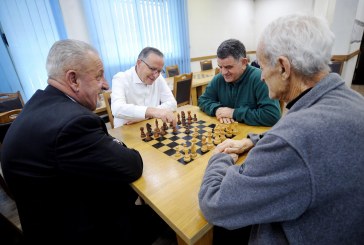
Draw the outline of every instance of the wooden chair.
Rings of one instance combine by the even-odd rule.
[[[16,109],[20,109],[24,107],[24,102],[21,95],[19,91],[15,92],[17,93],[0,93],[0,113],[10,111]]]
[[[19,91],[15,93],[0,93],[0,144],[2,144],[4,138],[6,133],[10,126],[17,116],[21,111],[24,105],[24,102],[21,95]]]
[[[208,70],[209,70],[213,69],[212,60],[203,60],[205,61],[200,61],[201,71]]]
[[[219,74],[220,73],[220,69],[221,68],[217,67],[215,69],[215,75]]]
[[[105,91],[107,92],[103,92],[104,100],[108,116],[111,127],[112,128],[114,128],[114,119],[111,109],[111,93],[113,92],[109,91]]]
[[[180,73],[178,65],[171,65],[173,66],[168,66],[166,67],[166,71],[167,77],[173,77],[177,75],[180,75]]]
[[[329,64],[331,71],[331,72],[336,73],[340,75],[341,75],[342,71],[342,70],[344,63],[339,61],[333,61],[331,62],[333,63]]]
[[[191,94],[191,89],[193,77],[193,73],[188,73],[190,74],[182,74],[174,77],[174,82],[173,93],[175,97],[177,102],[177,106],[181,106],[183,105],[190,104]]]

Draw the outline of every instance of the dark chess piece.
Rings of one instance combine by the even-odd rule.
[[[178,132],[177,128],[175,127],[173,127],[173,132],[172,130],[173,134],[177,134]]]
[[[141,138],[144,139],[146,138],[146,135],[144,131],[144,127],[140,127],[141,134]]]
[[[196,114],[194,114],[193,121],[196,122],[197,122],[197,118]]]
[[[160,132],[161,137],[162,136],[166,135],[165,127],[163,126],[162,125]]]
[[[168,126],[166,122],[163,122],[163,127],[161,127],[165,130],[164,131],[168,130]]]
[[[177,117],[177,124],[180,125],[181,124],[180,115],[178,112]]]
[[[186,128],[185,133],[188,134],[190,133],[190,130],[189,125],[186,125]]]

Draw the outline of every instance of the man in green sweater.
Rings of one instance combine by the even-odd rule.
[[[236,121],[250,125],[273,126],[280,118],[281,114],[278,100],[273,100],[269,98],[269,93],[267,85],[261,79],[261,70],[255,67],[248,65],[245,47],[239,40],[234,39],[230,39],[223,42],[219,47],[217,51],[217,62],[220,69],[220,73],[214,77],[207,87],[205,92],[199,97],[198,102],[200,109],[210,116],[216,116],[221,123],[230,123]]]

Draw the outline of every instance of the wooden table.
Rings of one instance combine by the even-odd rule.
[[[212,70],[207,70],[193,73],[193,78],[191,90],[191,95],[192,105],[198,106],[197,101],[197,100],[200,95],[205,91],[206,87],[210,81],[211,81],[215,74],[215,69],[210,69]],[[168,85],[171,89],[173,92],[174,78],[175,77],[169,77],[165,79],[167,80]]]
[[[155,119],[151,119],[131,125],[127,125],[109,130],[110,134],[125,143],[129,148],[133,148],[139,151],[143,159],[144,165],[144,169],[142,177],[132,183],[132,187],[177,234],[178,244],[212,244],[212,225],[207,222],[200,211],[198,201],[198,195],[203,175],[209,159],[213,153],[211,151],[203,155],[186,165],[180,163],[141,140],[140,135],[140,126],[144,127],[148,121],[155,128]],[[216,119],[208,116],[195,106],[187,105],[178,108],[177,111],[185,111],[187,116],[187,111],[191,111],[192,115],[196,113],[198,120],[203,120],[210,123],[218,123]],[[240,139],[246,136],[248,132],[261,133],[267,131],[269,127],[254,127],[243,124],[238,124],[239,133],[235,138]],[[246,158],[244,154],[239,160],[240,162]]]

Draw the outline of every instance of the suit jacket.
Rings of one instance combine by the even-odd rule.
[[[88,109],[79,104],[52,86],[48,86],[45,90],[38,90],[27,103],[21,113],[11,126],[4,140],[1,162],[5,179],[11,191],[15,198],[25,239],[34,244],[62,244],[78,242],[80,244],[100,242],[110,244],[112,240],[120,244],[129,242],[131,232],[130,223],[133,218],[133,205],[137,196],[129,184],[142,176],[143,164],[140,154],[135,150],[127,148],[124,144],[110,136],[103,121],[96,115]]]

